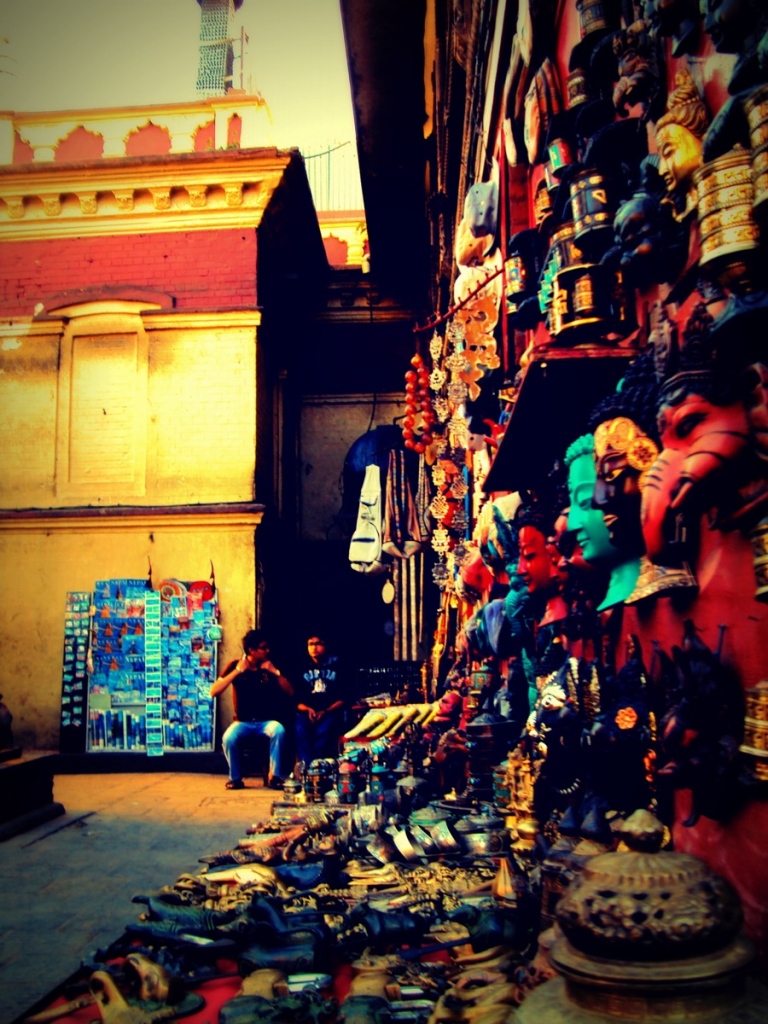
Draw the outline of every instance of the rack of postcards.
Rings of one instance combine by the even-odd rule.
[[[87,696],[87,658],[89,642],[91,597],[90,591],[72,591],[67,593],[65,614],[59,749],[63,753],[79,753],[85,749]]]
[[[213,751],[216,706],[208,694],[217,672],[217,650],[221,635],[217,595],[213,585],[206,582],[185,583],[174,579],[164,580],[156,591],[143,579],[111,579],[96,582],[89,610],[91,621],[88,661],[88,712],[87,751],[96,753],[133,752],[158,757],[168,751],[191,752]]]

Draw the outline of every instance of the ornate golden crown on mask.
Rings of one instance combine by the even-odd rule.
[[[594,431],[594,452],[597,459],[601,459],[607,454],[620,454],[625,455],[629,466],[640,473],[639,483],[640,489],[644,486],[647,473],[659,454],[659,449],[653,440],[632,420],[627,417],[617,417],[600,424]]]

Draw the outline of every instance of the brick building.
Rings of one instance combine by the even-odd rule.
[[[136,577],[203,579],[215,568],[226,633],[236,639],[259,618],[256,532],[265,508],[279,508],[281,449],[279,375],[286,353],[262,337],[262,318],[279,315],[285,339],[284,309],[290,307],[289,335],[299,329],[315,285],[324,280],[328,265],[301,156],[267,147],[263,105],[258,97],[229,96],[163,108],[3,116],[0,174],[1,362],[0,555],[6,580],[0,618],[7,678],[26,677],[34,653],[34,683],[12,696],[17,734],[28,746],[58,747],[63,603],[66,591],[91,590],[96,579]]]

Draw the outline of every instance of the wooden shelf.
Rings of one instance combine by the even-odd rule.
[[[635,349],[585,346],[577,348],[549,348],[536,352],[526,369],[508,425],[484,485],[485,492],[516,491],[534,487],[547,476],[556,460],[563,457],[569,445],[587,430],[587,424],[593,408],[614,390],[629,362],[637,353]]]

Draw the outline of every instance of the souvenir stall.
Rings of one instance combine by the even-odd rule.
[[[755,4],[626,3],[580,0],[576,3],[521,3],[515,11],[510,60],[487,96],[500,96],[496,129],[474,161],[484,171],[466,190],[456,223],[442,233],[455,258],[452,299],[416,331],[405,445],[423,454],[430,478],[432,576],[442,594],[430,665],[434,697],[456,688],[473,707],[459,735],[471,749],[470,724],[511,729],[503,770],[515,810],[542,859],[542,878],[573,874],[586,849],[612,851],[634,813],[654,813],[663,828],[662,849],[696,855],[736,888],[761,964],[768,958],[766,656],[766,417],[765,82],[765,13]],[[470,758],[466,793],[476,787]]]
[[[208,694],[217,674],[217,653],[222,634],[213,566],[210,581],[185,582],[166,578],[154,589],[150,574],[147,579],[117,579],[96,581],[93,591],[69,591],[66,602],[61,705],[61,753],[114,754],[120,752],[160,758],[167,751],[213,752],[215,731],[215,703]]]
[[[523,1],[500,10],[496,26],[510,41],[506,61],[482,68],[498,106],[454,223],[443,213],[439,243],[452,259],[451,293],[415,331],[412,363],[404,369],[405,417],[386,465],[365,465],[349,570],[372,576],[398,610],[394,660],[423,665],[398,693],[370,684],[334,758],[313,761],[288,781],[268,820],[248,824],[229,851],[201,851],[201,870],[136,899],[142,909],[114,942],[25,1020],[118,1020],[390,1022],[502,1024],[508,1021],[765,1020],[768,995],[768,667],[765,654],[768,592],[766,175],[768,84],[766,11],[756,2]],[[452,35],[436,61],[459,59]],[[486,5],[462,5],[476,25]]]

